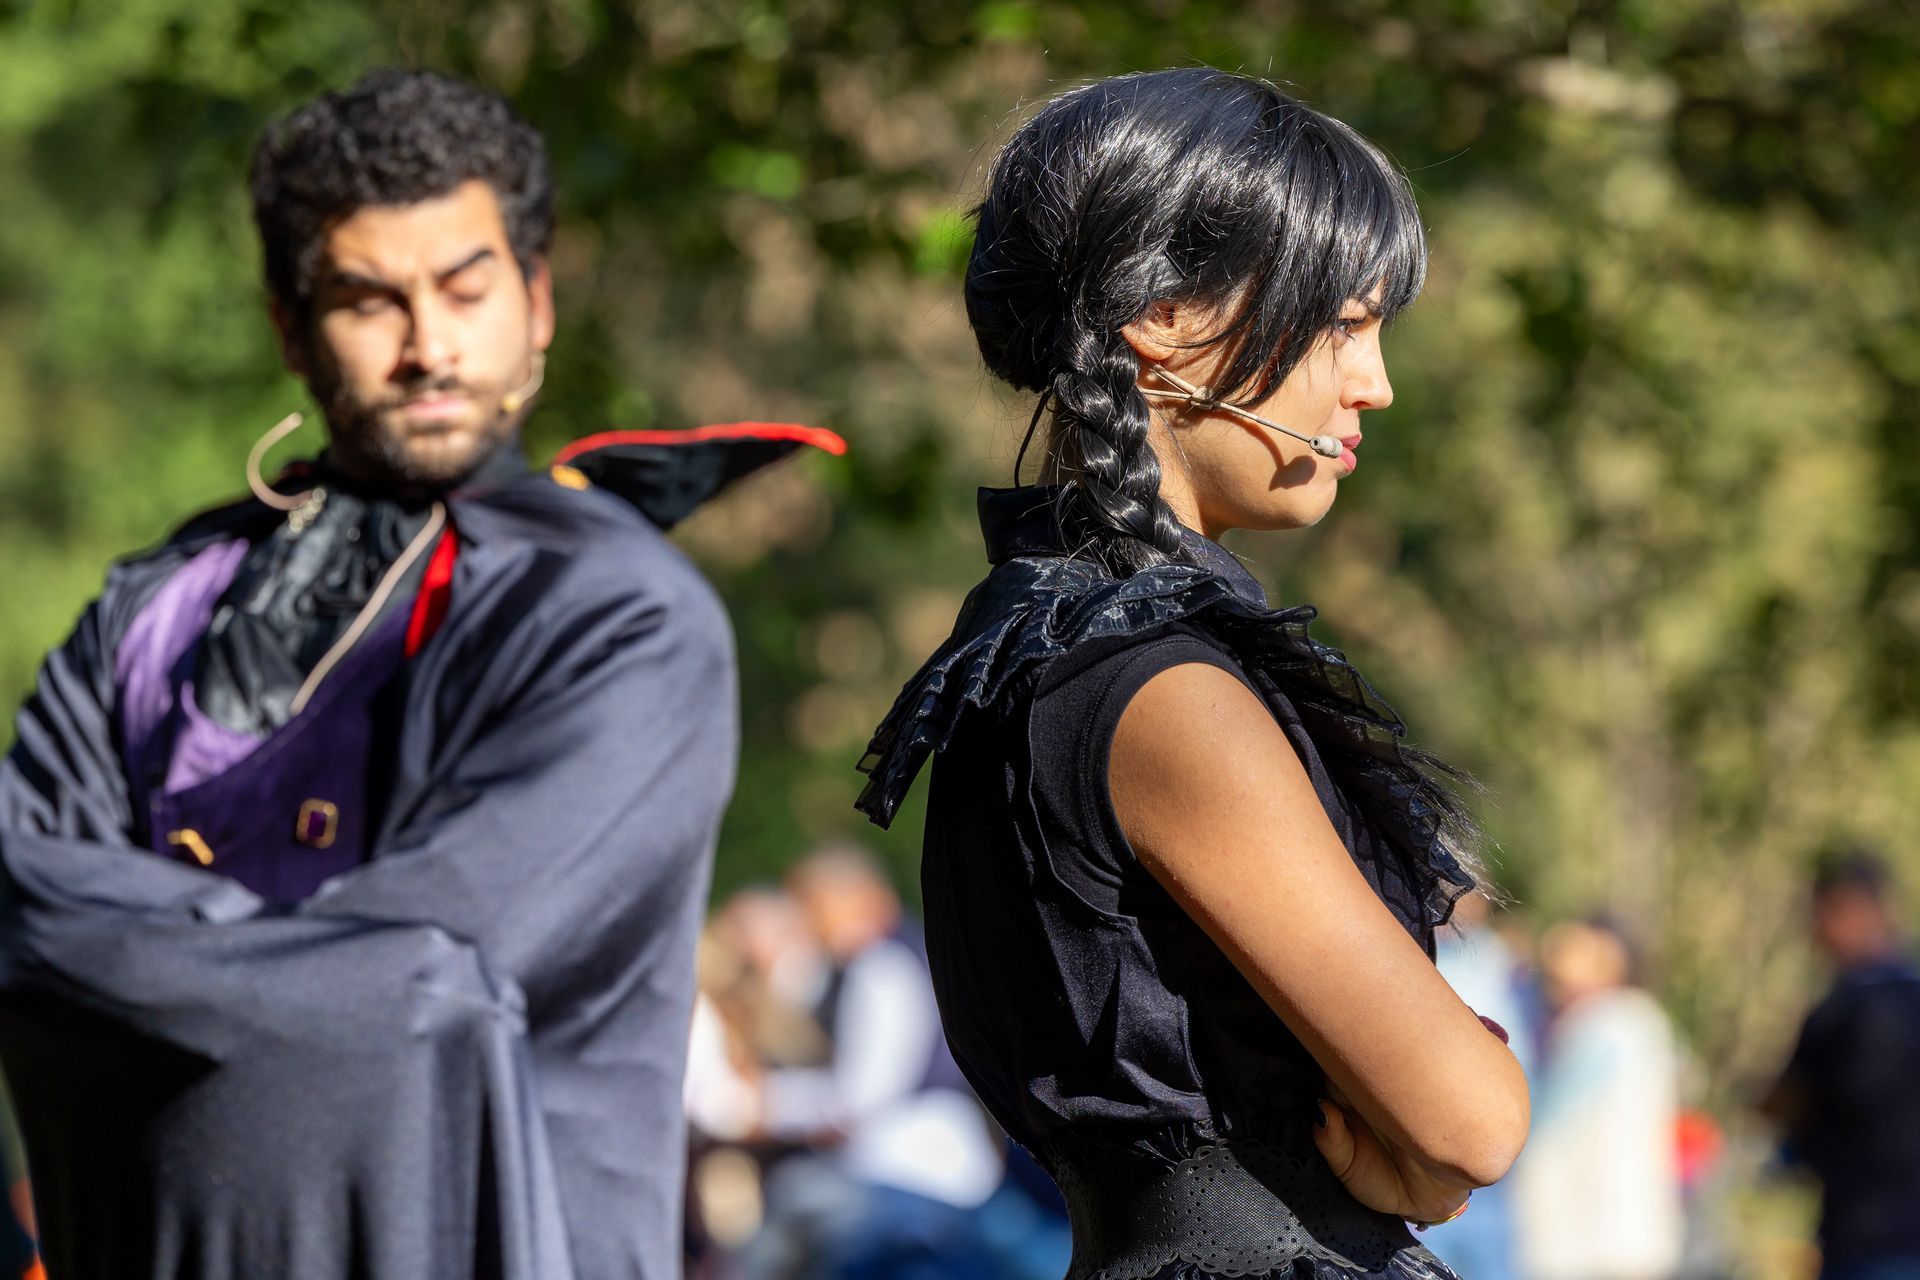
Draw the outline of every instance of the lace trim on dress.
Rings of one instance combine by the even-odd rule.
[[[1164,1276],[1263,1277],[1295,1273],[1303,1261],[1313,1276],[1350,1280],[1457,1280],[1453,1273],[1416,1242],[1401,1221],[1365,1208],[1353,1200],[1319,1158],[1301,1159],[1261,1142],[1208,1145],[1174,1166],[1153,1166],[1122,1158],[1075,1158],[1051,1151],[1047,1164],[1068,1203],[1075,1249],[1067,1280],[1154,1280]]]

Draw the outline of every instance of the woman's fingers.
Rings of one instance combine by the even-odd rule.
[[[1420,1221],[1435,1221],[1446,1218],[1465,1199],[1465,1189],[1439,1183],[1429,1173],[1385,1143],[1363,1118],[1351,1114],[1349,1108],[1329,1098],[1319,1101],[1322,1123],[1314,1129],[1314,1142],[1334,1175],[1358,1201],[1376,1210]]]
[[[1321,1119],[1313,1134],[1315,1144],[1337,1178],[1344,1181],[1352,1171],[1357,1155],[1357,1143],[1344,1111],[1338,1104],[1323,1099],[1319,1104]]]

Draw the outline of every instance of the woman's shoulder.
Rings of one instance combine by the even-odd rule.
[[[1228,641],[1201,620],[1182,619],[1143,631],[1083,639],[1041,670],[1033,686],[1031,719],[1035,736],[1051,725],[1103,742],[1111,740],[1112,730],[1136,693],[1159,675],[1173,668],[1195,664],[1217,667],[1253,688],[1244,660]]]
[[[1164,672],[1193,664],[1217,668],[1253,690],[1253,685],[1232,649],[1202,626],[1182,621],[1146,634],[1087,641],[1049,666],[1024,709],[1010,708],[1028,773],[1028,795],[1041,829],[1058,838],[1049,841],[1053,871],[1088,903],[1108,912],[1121,911],[1118,897],[1139,865],[1113,806],[1108,780],[1120,721],[1140,691]]]
[[[1066,555],[1033,555],[1004,559],[969,593],[951,634],[911,678],[874,734],[860,767],[870,778],[856,805],[879,825],[887,825],[928,755],[946,747],[961,723],[984,712],[997,714],[1028,699],[1063,659],[1076,664],[1138,641],[1145,641],[1185,622],[1200,625],[1205,614],[1236,599],[1228,585],[1206,570],[1187,565],[1167,565],[1117,578],[1090,561]]]

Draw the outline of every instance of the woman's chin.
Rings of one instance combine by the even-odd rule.
[[[1263,532],[1280,532],[1308,528],[1320,522],[1332,508],[1337,492],[1329,484],[1323,494],[1316,485],[1314,492],[1303,494],[1296,491],[1288,495],[1290,500],[1282,505],[1271,505],[1249,514],[1248,518],[1236,527]]]

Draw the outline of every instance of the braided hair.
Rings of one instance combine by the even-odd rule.
[[[1378,289],[1388,318],[1416,298],[1424,280],[1426,243],[1405,177],[1351,128],[1299,103],[1265,80],[1201,67],[1120,76],[1071,90],[1051,100],[1018,130],[992,165],[964,285],[969,319],[988,369],[1015,388],[1040,393],[1034,424],[1050,405],[1047,468],[1062,481],[1057,515],[1064,535],[1118,575],[1184,557],[1179,523],[1162,497],[1148,404],[1137,387],[1141,362],[1121,331],[1160,302],[1191,306],[1222,316],[1220,328],[1199,344],[1234,343],[1219,385],[1222,396],[1252,405],[1288,375],[1336,322],[1348,300]]]

